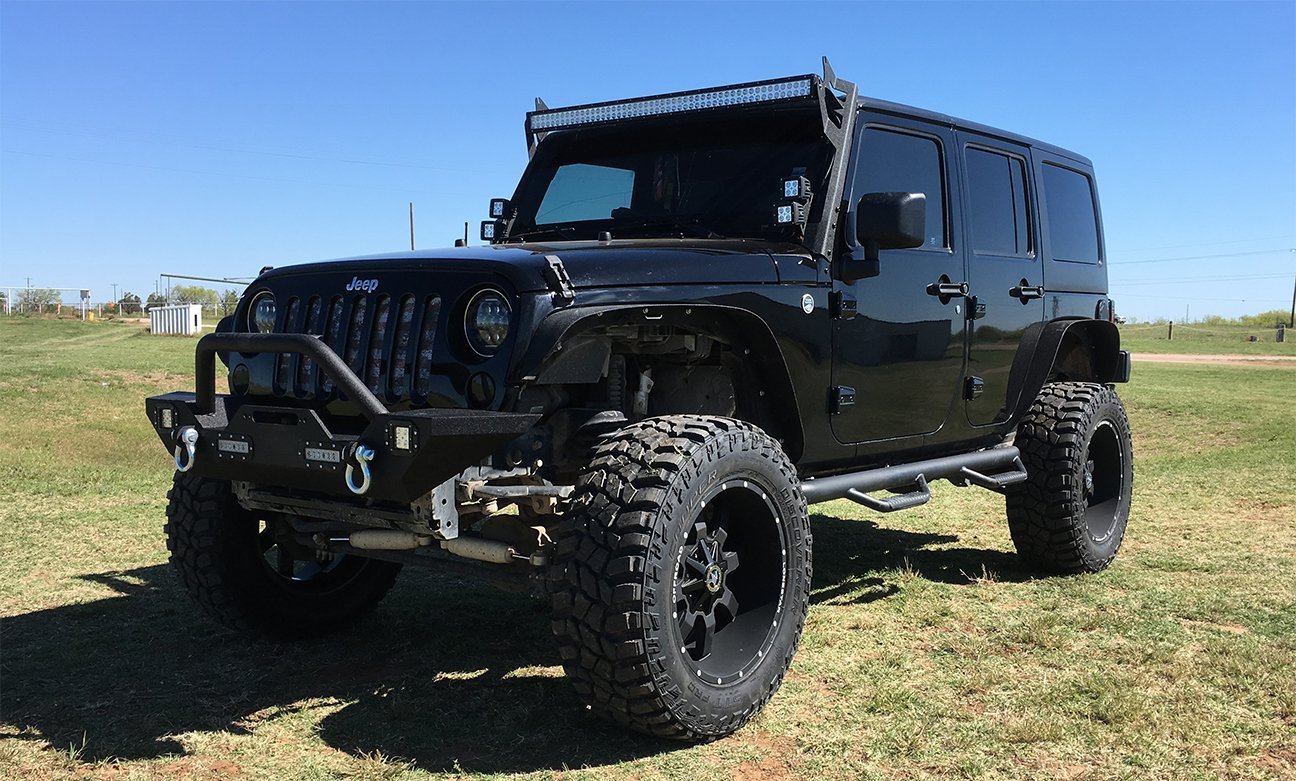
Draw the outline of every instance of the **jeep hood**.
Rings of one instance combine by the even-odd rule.
[[[633,242],[575,242],[547,245],[534,244],[426,250],[357,257],[282,267],[267,272],[258,282],[291,276],[326,274],[353,274],[362,279],[379,278],[385,272],[471,272],[506,277],[518,293],[548,290],[546,255],[560,258],[574,288],[715,284],[774,284],[780,281],[773,255],[808,255],[804,249],[793,245],[746,241],[700,241],[656,240]]]

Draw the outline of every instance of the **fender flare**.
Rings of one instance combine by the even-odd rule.
[[[1129,377],[1129,354],[1121,350],[1119,329],[1112,322],[1087,318],[1066,318],[1034,323],[1025,330],[1010,371],[1009,382],[1010,397],[1017,400],[1010,420],[1018,421],[1029,407],[1044,384],[1064,373],[1068,379],[1102,383],[1127,382]],[[1072,357],[1082,354],[1089,360],[1077,360]]]
[[[761,380],[773,421],[753,421],[767,425],[772,422],[778,428],[770,434],[783,438],[785,450],[794,461],[800,456],[804,442],[800,408],[785,358],[773,332],[759,315],[743,308],[705,303],[684,304],[620,304],[565,308],[551,313],[539,323],[526,347],[515,359],[508,375],[511,385],[536,384],[540,385],[593,383],[600,380],[611,345],[603,346],[597,338],[581,339],[595,329],[614,325],[645,325],[672,326],[714,337],[728,344],[748,350],[744,359],[751,362]]]

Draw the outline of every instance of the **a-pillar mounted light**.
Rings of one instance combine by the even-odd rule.
[[[803,232],[807,223],[813,195],[809,180],[800,174],[781,178],[779,185],[779,193],[783,200],[776,205],[774,212],[775,223],[780,226],[794,226]]]
[[[499,198],[494,198],[490,200],[488,213],[491,219],[482,222],[480,236],[483,241],[494,242],[497,238],[501,238],[507,233],[507,223],[512,217],[512,206],[509,199]]]

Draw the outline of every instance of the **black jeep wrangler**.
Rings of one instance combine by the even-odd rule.
[[[481,247],[395,253],[268,270],[250,285],[235,314],[197,345],[196,391],[148,398],[147,414],[177,465],[166,530],[172,562],[189,592],[214,618],[234,629],[283,637],[336,631],[375,607],[404,565],[466,570],[535,589],[549,600],[562,662],[579,693],[595,711],[649,734],[695,740],[726,735],[744,725],[776,691],[797,646],[810,598],[812,532],[806,505],[845,498],[884,513],[921,505],[935,479],[1001,492],[1015,548],[1029,565],[1053,573],[1096,572],[1112,562],[1124,535],[1131,502],[1132,458],[1128,419],[1111,384],[1128,381],[1130,363],[1114,325],[1092,165],[1077,154],[999,130],[860,96],[825,63],[823,74],[558,109],[538,103],[524,125],[531,158],[511,199],[492,200]],[[228,367],[229,394],[216,394],[216,358]]]

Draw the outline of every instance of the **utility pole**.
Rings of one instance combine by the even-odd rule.
[[[1292,307],[1288,327],[1291,328],[1296,328],[1296,280],[1294,280]]]
[[[118,283],[112,283],[113,291],[113,301],[115,305],[118,300],[117,291]]]
[[[409,202],[409,209],[410,239],[410,246],[411,252],[415,250],[414,212],[414,207],[412,202]]]

